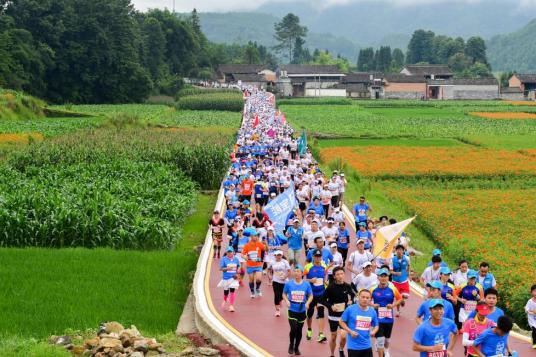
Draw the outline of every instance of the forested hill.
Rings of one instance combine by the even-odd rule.
[[[274,37],[274,24],[282,19],[266,13],[252,13],[230,12],[228,13],[199,13],[200,17],[202,29],[208,40],[218,43],[234,43],[245,44],[249,41],[255,41],[260,44],[269,47],[273,47],[276,43]],[[359,45],[355,42],[343,36],[338,36],[328,33],[320,33],[310,30],[306,38],[306,46],[312,51],[315,49],[326,49],[335,54],[339,54],[356,62]],[[183,14],[185,17],[189,14]]]
[[[488,43],[488,58],[493,69],[499,71],[511,71],[515,70],[519,73],[524,72],[536,72],[536,18],[529,23],[529,24],[517,31],[512,33],[494,37]]]

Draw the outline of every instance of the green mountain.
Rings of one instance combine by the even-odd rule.
[[[494,70],[501,71],[511,71],[515,70],[519,73],[526,72],[536,72],[536,18],[524,27],[517,31],[509,34],[496,36],[491,39],[487,45],[488,49],[487,51],[488,59]]]
[[[235,43],[244,44],[250,41],[255,41],[270,48],[276,44],[274,37],[274,24],[280,21],[280,18],[266,13],[250,13],[230,12],[228,13],[200,13],[200,17],[202,30],[209,40],[218,43]],[[334,54],[339,54],[350,59],[355,63],[359,47],[355,42],[347,38],[327,33],[320,33],[309,31],[306,41],[306,45],[312,52],[315,48],[328,50]]]

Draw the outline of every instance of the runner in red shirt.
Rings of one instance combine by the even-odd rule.
[[[254,180],[250,177],[243,180],[240,185],[240,194],[239,201],[242,201],[241,202],[245,200],[251,201],[251,197],[253,192],[254,186]]]
[[[264,244],[259,241],[258,232],[254,228],[250,227],[251,232],[250,235],[250,240],[244,247],[241,254],[246,261],[246,271],[249,276],[249,285],[251,293],[251,298],[259,297],[263,296],[260,289],[262,279],[263,259],[266,248]]]

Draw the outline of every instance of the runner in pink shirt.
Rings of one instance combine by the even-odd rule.
[[[474,350],[473,345],[474,341],[482,332],[491,327],[495,326],[494,322],[486,317],[490,312],[490,307],[484,302],[482,301],[477,304],[476,310],[477,314],[474,318],[470,318],[466,320],[460,332],[463,334],[463,338],[462,343],[466,350],[465,356],[472,357],[480,355]]]

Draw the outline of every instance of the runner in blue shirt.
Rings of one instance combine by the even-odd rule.
[[[358,223],[359,229],[356,233],[356,240],[363,239],[365,243],[364,249],[367,250],[371,249],[372,245],[372,234],[371,232],[366,230],[366,222],[360,222]]]
[[[346,225],[344,221],[339,223],[339,228],[337,234],[337,244],[338,250],[341,254],[343,258],[343,267],[346,263],[347,256],[348,252],[348,248],[350,243],[350,235],[349,231],[346,227]]]
[[[360,197],[360,202],[354,205],[353,209],[353,213],[356,221],[356,226],[361,222],[366,222],[367,220],[367,216],[369,211],[372,212],[372,209],[368,203],[366,203],[364,195]]]
[[[440,299],[432,299],[429,303],[429,308],[431,317],[418,326],[413,337],[413,350],[419,352],[421,357],[450,357],[454,356],[453,351],[457,337],[457,327],[453,320],[443,318],[444,310],[444,300]]]
[[[396,254],[393,257],[391,263],[392,269],[391,273],[393,285],[394,285],[402,296],[403,300],[397,307],[397,311],[396,316],[400,316],[400,309],[405,305],[405,301],[409,298],[410,294],[409,277],[410,261],[409,257],[405,253],[405,247],[400,244],[395,247]]]
[[[441,257],[442,253],[442,251],[441,250],[436,248],[437,249],[434,249],[432,253],[432,258],[433,256],[437,256]],[[440,267],[448,267],[447,263],[442,260],[440,264]],[[427,265],[429,267],[433,265],[433,262],[431,261],[429,261]]]
[[[420,306],[417,311],[417,315],[416,320],[418,324],[425,322],[431,318],[430,311],[430,303],[435,300],[439,299],[443,301],[443,306],[442,304],[445,319],[448,319],[454,321],[454,317],[455,318],[453,305],[447,300],[441,298],[441,292],[442,284],[438,281],[433,281],[428,284],[430,297],[430,299],[423,302]]]
[[[343,313],[339,322],[342,329],[347,332],[347,341],[348,357],[373,357],[371,337],[374,337],[378,330],[378,320],[376,311],[369,306],[371,301],[371,294],[369,290],[362,289],[358,295],[358,304],[350,305]]]
[[[322,254],[322,260],[326,266],[330,266],[333,261],[333,255],[329,249],[329,248],[325,247],[323,239],[320,237],[316,237],[314,240],[315,246],[314,246],[310,249],[309,250],[307,254],[306,261],[309,263],[313,261],[313,254],[316,250],[320,250]]]
[[[513,324],[510,318],[506,316],[501,316],[497,322],[497,326],[486,330],[476,338],[473,344],[474,349],[478,354],[486,357],[503,356],[511,355],[511,352],[508,346],[508,337],[513,325]]]
[[[488,305],[490,313],[486,317],[493,322],[497,323],[499,317],[504,315],[504,311],[500,308],[496,306],[498,299],[498,291],[493,288],[489,288],[484,291],[484,302]],[[476,310],[468,314],[468,319],[476,317]]]
[[[288,239],[288,254],[289,262],[295,261],[297,263],[301,256],[302,243],[304,231],[302,227],[300,227],[300,223],[299,219],[294,219],[292,226],[288,228],[286,232],[286,236]]]
[[[383,268],[376,272],[379,280],[379,284],[371,288],[372,298],[372,306],[375,308],[378,315],[379,329],[376,335],[376,339],[378,354],[379,357],[384,357],[384,352],[388,355],[389,340],[391,336],[394,322],[393,309],[401,303],[402,297],[394,285],[389,282],[389,269]]]
[[[223,293],[224,293],[222,305],[221,304],[222,309],[225,308],[227,302],[229,302],[229,306],[228,310],[231,312],[235,311],[234,307],[235,297],[235,289],[239,287],[239,283],[237,273],[240,266],[240,262],[238,258],[234,255],[234,249],[231,247],[227,247],[226,254],[220,262],[220,271],[222,271],[222,279],[218,285],[218,287],[222,287],[224,289]]]
[[[306,265],[304,271],[305,279],[312,285],[313,299],[307,311],[307,334],[306,336],[307,340],[311,340],[312,336],[312,318],[314,314],[315,306],[317,310],[317,320],[319,329],[318,342],[323,342],[328,341],[323,332],[325,322],[324,319],[324,307],[322,304],[321,306],[327,280],[327,265],[322,260],[322,251],[318,249],[314,249],[312,253],[313,258],[313,262]]]
[[[293,273],[294,279],[287,282],[283,289],[283,298],[288,307],[288,317],[290,328],[290,342],[288,350],[288,354],[301,355],[299,348],[302,336],[303,325],[306,319],[306,313],[313,298],[312,289],[310,283],[302,279],[303,269],[299,264],[294,267]]]

